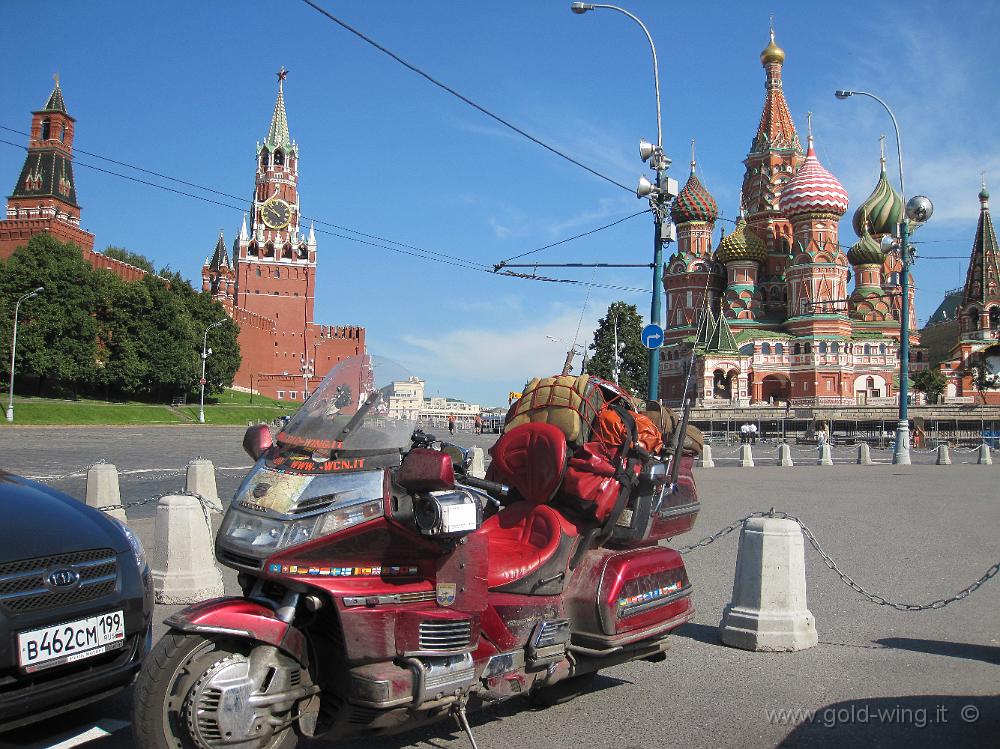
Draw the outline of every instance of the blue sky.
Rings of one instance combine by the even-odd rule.
[[[277,2],[68,3],[35,0],[4,3],[5,39],[0,58],[7,73],[0,125],[24,131],[52,88],[52,73],[59,71],[68,109],[77,120],[76,147],[236,195],[250,195],[256,142],[266,134],[282,64],[290,71],[285,90],[291,134],[301,146],[300,191],[303,214],[484,266],[616,220],[644,208],[634,195],[561,160],[432,85],[296,0]],[[854,242],[849,217],[877,181],[879,134],[889,134],[890,175],[897,173],[891,123],[874,101],[834,99],[834,88],[871,90],[891,103],[902,129],[908,193],[930,195],[936,214],[917,234],[920,255],[969,256],[978,210],[979,171],[986,169],[1000,195],[1000,106],[995,35],[1000,7],[992,3],[673,3],[633,0],[626,5],[650,27],[660,58],[665,150],[675,160],[670,174],[682,183],[688,177],[689,139],[696,138],[700,176],[728,217],[735,216],[745,157],[758,122],[765,90],[759,58],[773,12],[778,42],[786,51],[785,94],[800,134],[811,109],[818,157],[849,191],[852,207],[841,227],[841,242]],[[638,26],[612,10],[573,16],[567,1],[527,0],[500,3],[324,1],[327,9],[442,81],[603,174],[630,187],[646,171],[637,154],[638,138],[656,139],[650,50]],[[497,406],[529,377],[559,370],[567,346],[546,336],[585,343],[609,303],[622,298],[649,315],[649,294],[509,279],[401,254],[319,233],[319,322],[365,325],[371,352],[395,359],[428,381],[428,392]],[[96,235],[96,248],[120,244],[196,280],[222,228],[229,243],[239,228],[241,213],[86,169],[84,163],[128,171],[78,154],[76,176],[84,227]],[[603,232],[530,256],[541,262],[649,262],[652,220],[646,214]],[[963,284],[966,261],[921,259],[915,267],[920,321],[932,313],[944,291]],[[552,275],[612,285],[649,288],[649,270],[551,271]],[[10,192],[23,160],[23,150],[0,143],[0,176]],[[2,139],[24,144],[25,137],[3,130]]]

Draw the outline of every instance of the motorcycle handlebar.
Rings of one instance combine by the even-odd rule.
[[[464,483],[470,486],[481,489],[499,498],[505,498],[509,496],[511,491],[510,487],[504,484],[474,477],[468,475],[464,475],[459,479],[461,483]]]

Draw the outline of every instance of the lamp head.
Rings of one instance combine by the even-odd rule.
[[[854,92],[846,90],[838,90],[834,92],[837,99],[846,99],[853,95]]]
[[[638,198],[648,197],[654,190],[654,186],[645,176],[641,176],[639,180],[636,192],[637,199]]]
[[[924,223],[930,218],[933,212],[933,205],[929,198],[918,195],[910,199],[906,205],[906,216],[912,221],[916,223]]]
[[[894,242],[893,237],[886,235],[881,238],[880,244],[880,248],[883,253],[887,253],[893,248]]]
[[[589,11],[594,9],[592,4],[580,2],[573,2],[571,5],[571,11],[576,14],[583,14]]]
[[[645,162],[652,156],[655,151],[655,146],[644,139],[640,139],[639,150],[640,156],[642,161]]]

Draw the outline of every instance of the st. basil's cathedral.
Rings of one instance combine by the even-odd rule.
[[[695,362],[690,394],[703,406],[762,403],[890,404],[896,395],[902,298],[900,280],[901,261],[895,248],[884,253],[880,239],[895,235],[905,206],[900,194],[887,182],[884,153],[875,190],[853,214],[853,228],[859,239],[847,249],[839,243],[838,224],[850,206],[845,188],[817,159],[810,127],[805,154],[785,99],[781,75],[786,53],[776,45],[772,28],[770,42],[759,56],[765,72],[765,99],[760,122],[746,158],[740,210],[734,228],[712,248],[713,233],[720,218],[717,203],[698,177],[692,152],[691,175],[672,205],[671,213],[677,232],[676,251],[667,261],[663,280],[667,296],[667,315],[660,390],[665,401],[681,399],[693,352]],[[925,352],[917,346],[912,280],[910,290],[911,370],[926,367]]]

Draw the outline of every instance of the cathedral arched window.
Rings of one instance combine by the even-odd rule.
[[[975,330],[979,329],[979,321],[980,317],[979,310],[975,308],[971,308],[968,314],[969,320],[970,325],[969,326],[971,330]]]
[[[768,342],[764,342],[761,346],[761,353],[768,356],[771,352],[771,347]]]
[[[285,162],[284,153],[280,148],[274,152],[273,161],[275,166],[283,166]]]
[[[258,267],[256,269],[256,276],[259,277],[261,276],[261,269],[262,268]]]
[[[783,355],[784,351],[783,344],[779,342],[775,344],[775,353],[778,355]]]
[[[64,124],[59,126],[59,138],[60,142],[65,142],[66,132],[66,127]]]
[[[994,306],[989,309],[989,324],[991,329],[996,329],[1000,324],[1000,307]]]
[[[873,377],[868,377],[866,380],[866,387],[870,390],[874,389],[875,385],[875,381]]]
[[[793,354],[798,356],[801,352],[801,347],[799,343],[795,343],[793,347]]]
[[[804,353],[807,354],[811,354],[812,352],[812,347],[811,343],[808,342],[804,344]]]
[[[869,344],[865,344],[863,348],[863,353],[866,357],[867,356],[871,355],[871,348]]]
[[[880,344],[879,348],[879,352],[883,357],[886,353],[886,348],[885,344]]]
[[[827,345],[825,341],[821,341],[819,344],[818,352],[821,354],[826,354],[827,352]]]
[[[281,278],[281,270],[280,268],[276,268],[274,272],[274,277],[277,278]]]
[[[838,342],[833,342],[830,346],[831,353],[835,354],[839,354],[840,352],[840,347]]]
[[[261,169],[265,170],[269,167],[270,161],[270,156],[268,150],[264,149],[261,154],[260,161]]]
[[[41,127],[40,140],[48,140],[50,137],[51,128],[50,125],[50,120],[47,118],[43,118],[41,121]]]

